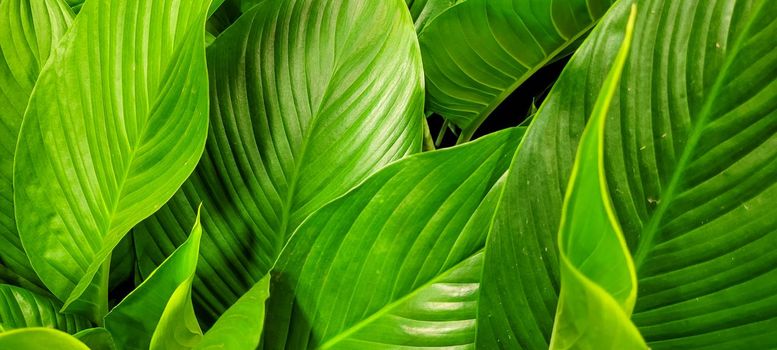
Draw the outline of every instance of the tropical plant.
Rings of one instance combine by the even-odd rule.
[[[192,0],[0,0],[0,349],[466,349],[732,349],[777,347],[777,4],[770,0],[382,0]],[[542,102],[527,113],[514,105],[519,99]]]

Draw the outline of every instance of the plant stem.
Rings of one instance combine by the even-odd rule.
[[[424,130],[423,147],[423,151],[425,152],[429,151],[433,151],[437,148],[435,148],[435,144],[431,136],[430,129],[428,123],[428,119],[424,117]]]
[[[446,133],[448,128],[449,122],[447,119],[444,119],[443,123],[434,143],[436,147],[439,147],[443,140],[444,136]]]

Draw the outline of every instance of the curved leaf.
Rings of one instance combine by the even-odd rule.
[[[73,14],[67,4],[60,0],[31,1],[27,0],[2,0],[0,4],[0,247],[0,262],[25,279],[41,285],[23,249],[16,227],[14,216],[13,193],[13,161],[17,138],[26,106],[40,71],[57,44],[72,22]]]
[[[490,135],[465,146],[416,155],[385,167],[354,189],[311,215],[296,232],[284,250],[273,272],[264,343],[268,349],[338,348],[345,349],[408,347],[449,348],[471,347],[474,337],[477,284],[489,218],[498,196],[489,191],[505,170],[523,133],[523,128],[514,128]]]
[[[427,109],[441,115],[463,129],[459,141],[469,140],[479,125],[505,98],[534,73],[590,29],[598,18],[603,14],[614,0],[576,0],[560,1],[538,0],[466,0],[443,12],[432,20],[418,36],[423,54],[428,96]]]
[[[13,286],[0,284],[0,322],[6,330],[17,328],[38,327],[45,327],[58,329],[68,333],[74,333],[86,328],[90,327],[90,322],[84,318],[74,315],[62,314],[58,312],[62,305],[59,302],[49,297],[37,294],[22,288]]]
[[[608,118],[605,137],[605,170],[614,210],[635,260],[639,291],[632,319],[651,348],[739,348],[750,346],[774,347],[777,318],[774,279],[777,256],[769,248],[777,237],[777,206],[773,205],[777,189],[777,146],[777,51],[772,40],[777,34],[777,9],[768,1],[682,1],[640,0],[633,45]],[[560,218],[561,199],[577,141],[593,102],[590,92],[599,88],[618,48],[615,33],[624,28],[629,2],[623,1],[616,6],[569,63],[526,136],[524,145],[516,160],[516,169],[532,168],[507,186],[522,197],[513,209],[521,212],[542,213],[525,218],[526,223],[514,222],[514,233],[544,241]],[[486,259],[485,271],[499,275],[500,285],[483,281],[484,313],[502,309],[507,315],[532,315],[509,329],[515,334],[525,334],[535,326],[547,337],[547,317],[557,284],[557,271],[550,263],[536,267],[509,259],[506,252],[528,250],[527,259],[537,259],[538,251],[523,241],[500,240],[502,258]],[[509,300],[542,298],[541,307],[520,305]]]
[[[467,0],[415,0],[409,2],[408,6],[415,23],[416,31],[420,33],[433,18],[458,3]]]
[[[592,112],[592,116],[582,135],[563,206],[558,240],[561,271],[561,287],[550,349],[592,349],[596,348],[619,349],[648,349],[639,332],[629,319],[637,296],[636,272],[619,224],[614,214],[608,190],[604,166],[604,142],[605,121],[628,54],[632,38],[636,9],[633,5],[621,48],[605,81]]]
[[[58,349],[63,350],[90,350],[87,346],[74,337],[66,333],[56,330],[48,328],[26,328],[0,333],[0,348],[5,349],[42,350]]]
[[[292,1],[267,1],[254,7],[217,39],[207,50],[211,87],[211,122],[206,151],[196,171],[167,205],[135,229],[136,249],[144,254],[138,263],[141,272],[147,275],[184,236],[182,224],[192,218],[199,202],[203,203],[202,224],[207,234],[203,240],[194,297],[205,318],[213,320],[268,272],[291,233],[310,213],[346,191],[389,162],[420,150],[422,139],[423,82],[420,55],[411,21],[401,0],[379,1],[335,0],[329,1],[296,0]]]
[[[95,0],[86,2],[67,36],[42,72],[31,98],[20,133],[14,166],[15,206],[20,236],[34,268],[45,284],[65,305],[68,310],[85,313],[97,321],[106,312],[107,264],[112,250],[132,226],[151,214],[169,199],[192,171],[203,150],[207,128],[207,78],[204,59],[203,24],[209,1],[203,0],[179,7],[176,1],[140,1],[136,3]]]
[[[270,276],[268,275],[263,278],[226,311],[207,332],[203,337],[201,342],[197,344],[196,349],[213,349],[254,350],[259,346],[262,333],[264,328],[265,308],[265,303],[269,295]]]
[[[181,340],[194,343],[200,338],[201,332],[193,312],[190,293],[197,263],[202,231],[198,214],[189,238],[170,255],[150,276],[105,316],[105,327],[123,349],[146,349],[164,348],[165,343],[169,341],[179,345],[186,345],[174,342]]]

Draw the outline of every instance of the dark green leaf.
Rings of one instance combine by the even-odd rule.
[[[105,328],[99,327],[97,328],[92,328],[80,331],[73,336],[86,345],[92,350],[118,350],[118,349],[110,333]]]
[[[599,17],[603,14],[614,0],[574,0],[560,1],[538,0],[467,0],[440,14],[427,24],[419,36],[423,56],[429,100],[426,109],[441,115],[463,129],[460,141],[467,141],[486,117],[511,93],[535,72],[563,51],[579,37],[588,31]]]
[[[777,8],[769,1],[678,1],[639,0],[634,43],[608,119],[605,137],[605,171],[615,212],[634,258],[638,280],[638,296],[632,318],[651,348],[740,348],[755,345],[766,348],[777,346],[777,283],[777,256],[771,248],[777,239],[777,161],[777,51],[772,40],[777,34]],[[503,221],[519,212],[537,213],[514,221],[502,231],[530,240],[503,237],[496,245],[501,253],[487,256],[485,273],[499,276],[483,282],[482,312],[502,312],[499,321],[479,328],[483,333],[538,334],[548,339],[558,284],[558,267],[542,249],[552,245],[548,237],[559,226],[561,202],[577,141],[594,103],[592,92],[600,88],[615,56],[630,2],[624,0],[616,6],[568,64],[551,95],[538,114],[516,159],[515,169],[531,169],[507,182],[505,197],[512,196],[511,209],[496,216]],[[526,250],[514,260],[509,254]],[[531,240],[547,242],[535,248]],[[540,256],[546,263],[536,264]]]

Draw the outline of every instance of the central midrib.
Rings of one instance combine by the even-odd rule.
[[[694,125],[674,172],[657,208],[645,227],[640,238],[638,247],[634,255],[634,262],[638,276],[648,256],[656,244],[655,238],[663,222],[663,218],[676,196],[692,156],[710,119],[716,96],[720,94],[729,72],[741,48],[743,42],[751,30],[754,22],[752,20],[747,23],[741,34],[736,38],[730,54],[726,55],[726,60],[699,113],[699,117]],[[766,1],[762,1],[752,13],[756,14],[760,12]]]

